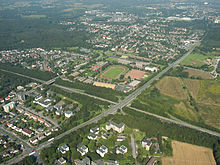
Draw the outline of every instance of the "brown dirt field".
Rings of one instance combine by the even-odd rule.
[[[149,74],[146,72],[135,69],[133,69],[125,75],[125,78],[128,78],[130,76],[132,80],[135,79],[140,80],[144,80],[146,74]]]
[[[189,77],[193,76],[196,77],[200,77],[204,79],[213,79],[213,78],[210,74],[202,72],[197,71],[192,69],[185,69],[184,71],[189,73]]]
[[[178,99],[186,99],[187,97],[187,96],[184,90],[180,79],[175,77],[166,76],[157,83],[156,86],[158,88],[162,94],[177,98]]]
[[[211,149],[203,147],[190,144],[177,141],[173,141],[172,143],[173,151],[173,157],[168,157],[162,158],[162,165],[216,165],[213,154]]]
[[[187,88],[193,97],[193,98],[197,99],[199,94],[200,88],[201,87],[200,84],[200,80],[185,79],[184,78],[184,83],[185,83]]]

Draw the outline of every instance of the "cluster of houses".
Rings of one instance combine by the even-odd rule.
[[[46,121],[43,119],[29,112],[25,112],[24,115],[28,117],[30,119],[32,119],[36,122],[40,122],[40,123],[45,125],[47,128],[51,127],[51,124]],[[24,119],[23,121],[25,122]]]
[[[11,140],[9,137],[0,135],[0,144],[2,153],[1,154],[0,158],[3,159],[7,157],[9,157],[22,151],[23,150],[22,146],[18,143]]]
[[[15,131],[19,133],[21,133],[26,136],[31,137],[34,133],[34,131],[28,128],[23,128],[23,129],[13,125],[13,124],[8,122],[7,125],[8,127]]]
[[[35,145],[40,141],[48,136],[52,134],[52,132],[57,131],[58,131],[58,128],[52,128],[51,130],[45,131],[45,132],[38,135],[34,137],[29,140],[31,144]]]

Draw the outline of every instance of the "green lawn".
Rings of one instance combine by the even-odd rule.
[[[194,66],[199,67],[205,64],[204,62],[208,57],[209,56],[200,55],[202,54],[193,53],[192,54],[185,58],[181,63],[181,65]]]
[[[108,70],[103,74],[104,77],[108,77],[114,79],[115,79],[124,71],[123,68],[112,68]]]
[[[180,64],[182,65],[191,66],[200,67],[205,64],[205,62],[208,58],[212,59],[216,57],[216,53],[218,52],[214,51],[212,52],[206,53],[205,55],[198,53],[192,53],[183,60]]]

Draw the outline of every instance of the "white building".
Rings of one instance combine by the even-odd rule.
[[[4,111],[7,113],[9,113],[10,109],[13,109],[15,106],[15,101],[14,103],[13,101],[3,106]]]
[[[106,130],[107,130],[114,129],[112,130],[119,132],[117,133],[122,133],[124,131],[125,125],[126,124],[122,123],[118,124],[112,121],[111,121],[107,123],[106,126]]]
[[[121,146],[116,148],[116,154],[123,154],[127,153],[127,147],[123,145],[121,145]]]
[[[145,70],[148,71],[155,72],[156,71],[157,73],[158,69],[157,67],[145,67]]]
[[[64,113],[65,117],[70,118],[72,115],[73,117],[73,112],[71,111],[67,111]]]
[[[147,151],[149,151],[152,144],[152,140],[151,142],[146,136],[142,141],[141,144],[142,142],[142,147],[146,148]]]
[[[65,164],[67,161],[62,157],[57,160],[60,164]]]
[[[88,147],[84,145],[81,145],[77,147],[77,151],[80,152],[81,156],[83,156],[87,153],[88,153],[89,150]]]
[[[105,146],[103,145],[96,150],[97,154],[98,154],[102,157],[104,157],[105,154],[108,153],[108,148]]]
[[[88,135],[88,139],[92,140],[96,140],[98,136],[95,134],[92,133]]]
[[[68,151],[69,151],[70,148],[65,144],[57,148],[59,152],[60,151],[63,155],[64,154]]]

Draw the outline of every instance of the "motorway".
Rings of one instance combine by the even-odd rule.
[[[54,136],[54,140],[60,139],[66,135],[70,134],[70,133],[79,129],[83,127],[99,121],[102,118],[109,115],[109,114],[113,114],[117,112],[117,110],[129,105],[132,100],[133,100],[139,95],[147,88],[156,80],[157,80],[162,76],[169,70],[175,66],[177,65],[193,51],[195,47],[200,45],[201,44],[196,44],[198,45],[193,46],[193,48],[179,59],[173,63],[159,73],[157,75],[142,86],[129,95],[123,100],[116,104],[117,103],[112,102],[113,106],[109,110],[105,111],[99,115],[75,127],[55,137]],[[157,115],[134,108],[132,108],[133,110],[148,114],[149,115],[156,117],[160,119],[183,126],[187,127],[206,133],[220,137],[220,134],[212,131],[195,126],[181,121],[177,121],[161,116]],[[24,157],[29,155],[32,151],[29,151],[12,159],[5,163],[6,164],[11,164],[16,163],[23,159]],[[36,148],[35,153],[39,153],[43,148],[48,147],[54,142],[52,141],[48,142],[48,141],[44,143],[43,143]],[[75,90],[57,85],[55,85],[55,86],[70,92],[74,92],[78,93],[80,92],[77,90]],[[87,95],[92,97],[94,98],[99,99],[101,99],[100,98],[90,95]],[[25,77],[33,79],[30,77],[26,76]],[[83,94],[86,95],[88,94],[82,93],[79,94]],[[101,98],[103,101],[107,99],[103,99]],[[24,75],[18,74],[22,76]],[[108,102],[110,102],[109,99]]]

